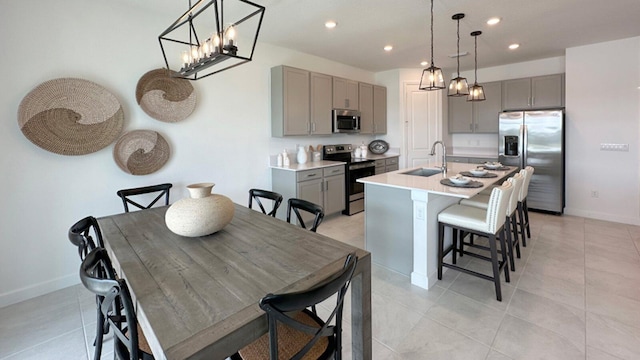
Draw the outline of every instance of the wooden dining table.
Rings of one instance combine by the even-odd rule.
[[[235,213],[231,223],[213,235],[191,238],[176,235],[165,226],[165,214],[168,206],[108,216],[98,219],[107,249],[118,275],[126,279],[136,306],[138,321],[150,345],[156,359],[224,359],[269,331],[265,315],[258,305],[259,300],[267,294],[298,291],[310,288],[340,269],[348,253],[355,252],[358,257],[358,263],[351,285],[352,359],[372,359],[371,310],[371,258],[369,252],[235,204]]]

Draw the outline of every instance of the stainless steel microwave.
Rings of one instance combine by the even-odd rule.
[[[360,112],[353,110],[337,109],[333,109],[332,112],[332,129],[333,133],[360,133]]]

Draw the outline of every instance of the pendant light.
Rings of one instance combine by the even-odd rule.
[[[448,91],[448,96],[452,96],[457,97],[464,96],[469,94],[468,84],[466,78],[460,77],[459,60],[460,56],[459,45],[460,38],[459,31],[459,24],[460,20],[466,16],[463,13],[453,14],[452,19],[457,21],[457,77],[451,80]]]
[[[433,48],[433,0],[431,0],[431,21],[430,25],[431,37],[431,58],[430,67],[423,70],[419,86],[419,90],[426,90],[428,91],[444,89],[445,87],[444,78],[442,72],[442,70],[434,65]]]
[[[480,31],[473,31],[470,35],[474,37],[474,41],[475,43],[474,47],[475,51],[475,57],[474,64],[475,62],[474,71],[474,84],[471,88],[468,96],[467,101],[485,101],[485,94],[482,86],[477,83],[477,37],[483,33]]]

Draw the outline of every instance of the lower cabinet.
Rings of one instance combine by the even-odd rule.
[[[375,175],[387,172],[394,171],[399,169],[399,157],[392,157],[384,159],[379,159],[375,161]]]
[[[467,163],[478,164],[483,164],[487,162],[493,162],[498,161],[497,157],[493,158],[469,157],[451,156],[447,156],[447,162]]]
[[[286,221],[286,211],[288,199],[293,198],[298,198],[306,200],[322,206],[326,215],[338,213],[345,209],[345,165],[338,165],[329,167],[300,171],[296,172],[287,170],[276,169],[272,169],[272,190],[283,195],[283,203],[277,213],[277,217]],[[313,216],[309,215],[303,217],[305,223],[312,220]]]

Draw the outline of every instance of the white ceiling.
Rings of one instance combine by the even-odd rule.
[[[436,66],[450,70],[455,69],[456,60],[447,56],[456,53],[456,22],[450,18],[455,13],[465,13],[466,17],[460,21],[460,52],[468,51],[470,55],[460,58],[461,70],[473,69],[473,39],[469,34],[476,29],[484,32],[478,39],[478,64],[480,68],[563,55],[566,48],[635,36],[640,36],[640,0],[434,0],[434,61]],[[315,55],[374,72],[400,68],[421,68],[420,61],[429,60],[429,16],[430,0],[252,0],[267,8],[258,41],[265,42]],[[167,26],[188,8],[188,0],[135,0],[135,5],[154,9],[167,16]],[[499,17],[503,20],[498,25],[488,26],[485,21],[491,17]],[[326,20],[335,20],[339,25],[333,30],[325,29],[324,24]],[[514,51],[507,48],[510,43],[520,43],[520,48]],[[388,53],[382,49],[387,44],[393,45],[393,50]],[[132,0],[120,0],[130,4]],[[261,56],[257,51],[255,57]]]

